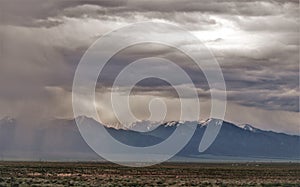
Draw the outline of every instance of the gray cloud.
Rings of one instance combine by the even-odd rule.
[[[192,32],[208,46],[221,64],[227,86],[229,101],[242,107],[256,108],[268,111],[284,111],[294,113],[299,111],[299,1],[273,1],[269,0],[255,1],[227,0],[216,1],[172,0],[157,1],[131,0],[125,1],[61,0],[1,0],[0,5],[0,84],[1,88],[0,97],[0,112],[4,115],[17,113],[26,116],[40,115],[46,117],[71,115],[71,107],[70,96],[72,81],[77,64],[87,48],[100,36],[111,30],[133,22],[155,20],[178,24]],[[192,78],[199,91],[199,96],[204,100],[210,97],[208,85],[202,72],[198,69],[183,55],[172,49],[157,45],[152,46],[134,47],[115,56],[100,78],[98,88],[100,93],[110,88],[115,76],[127,65],[132,61],[144,57],[158,57],[167,58],[179,64]],[[140,83],[132,93],[136,95],[162,96],[169,99],[178,97],[173,88],[160,81],[147,80]],[[178,45],[187,45],[194,46],[189,41],[178,41]],[[32,112],[28,112],[28,108],[32,108]],[[186,86],[183,82],[181,86]]]

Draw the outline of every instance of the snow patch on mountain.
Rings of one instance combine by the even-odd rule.
[[[260,129],[254,127],[248,124],[244,124],[240,126],[241,128],[247,131],[254,132],[256,132],[260,130]]]

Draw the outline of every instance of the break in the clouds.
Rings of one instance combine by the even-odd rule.
[[[72,117],[71,90],[73,78],[76,67],[85,51],[97,38],[110,31],[132,23],[144,21],[157,21],[176,24],[191,32],[205,44],[212,52],[220,64],[226,81],[228,100],[228,110],[226,114],[226,119],[236,122],[253,123],[258,126],[282,130],[295,133],[299,126],[299,0],[283,1],[267,0],[257,1],[223,0],[218,1],[178,0],[147,1],[141,0],[115,1],[75,0],[0,0],[0,116],[20,116],[26,119],[56,117]],[[157,45],[146,45],[128,48],[114,57],[98,85],[97,90],[99,112],[107,123],[116,121],[106,95],[116,75],[129,63],[140,58],[154,56],[170,59],[180,65],[191,77],[198,89],[198,93],[205,110],[209,108],[210,91],[204,76],[200,70],[194,67],[184,55],[173,49]],[[156,80],[144,80],[133,91],[132,107],[139,118],[147,118],[149,111],[143,109],[151,97],[160,97],[166,99],[170,109],[167,117],[170,121],[178,116],[175,110],[177,101],[177,96],[172,87],[164,82]],[[190,45],[192,49],[194,44],[187,41],[178,41],[180,45]],[[183,81],[180,86],[190,88]]]

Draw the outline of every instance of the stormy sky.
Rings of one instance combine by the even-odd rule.
[[[288,1],[272,0],[253,1],[235,0],[167,0],[155,1],[133,0],[123,1],[62,0],[0,0],[0,117],[11,116],[30,121],[52,118],[73,118],[71,98],[74,73],[81,57],[91,44],[104,34],[113,30],[136,22],[153,21],[175,24],[189,31],[202,41],[210,50],[220,64],[226,82],[228,103],[225,119],[237,123],[249,123],[260,128],[287,132],[295,134],[299,134],[299,0]],[[204,109],[202,118],[207,117],[209,108],[209,88],[200,70],[191,67],[185,58],[177,53],[173,53],[172,49],[156,45],[145,45],[132,47],[115,56],[97,88],[97,106],[104,123],[115,123],[116,119],[111,109],[108,92],[115,74],[132,61],[142,57],[154,56],[163,57],[176,61],[192,78],[199,89],[199,96]],[[178,112],[178,100],[173,88],[164,82],[156,80],[144,80],[134,90],[131,102],[133,112],[141,119],[147,118],[150,112],[145,109],[152,97],[159,97],[164,99],[168,105],[168,111],[167,120],[177,120]]]

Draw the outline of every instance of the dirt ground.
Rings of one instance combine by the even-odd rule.
[[[69,162],[65,163],[53,162],[0,162],[0,186],[84,186],[300,186],[300,163],[232,163],[224,164],[202,163],[166,163],[149,167],[136,168],[121,166],[109,163],[81,163]]]

